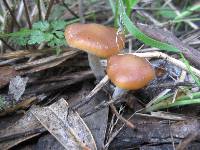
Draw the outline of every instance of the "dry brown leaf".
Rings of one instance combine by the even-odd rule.
[[[82,119],[79,115],[78,113],[71,111],[68,110],[68,106],[69,107],[67,103],[64,99],[60,99],[59,101],[53,104],[48,107],[36,107],[31,110],[33,114],[39,121],[56,139],[67,149],[76,150],[80,149],[80,150],[84,149],[97,150],[96,145],[92,135],[89,129]]]
[[[18,144],[22,142],[38,135],[45,130],[42,126],[33,115],[29,112],[25,115],[14,124],[11,126],[5,129],[0,130],[0,149],[5,150],[9,149]],[[40,132],[37,131],[41,130],[40,131]]]

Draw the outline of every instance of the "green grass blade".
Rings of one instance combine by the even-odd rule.
[[[110,5],[113,13],[115,16],[115,5],[113,1],[114,0],[109,0]]]
[[[181,14],[176,17],[175,18],[174,20],[182,19],[190,15],[195,11],[200,11],[200,3],[198,4],[196,4],[190,7],[184,11],[180,13]]]
[[[159,103],[153,105],[145,109],[145,112],[149,112],[156,111],[162,109],[170,108],[175,107],[190,105],[196,104],[200,104],[200,98],[196,98],[198,99],[190,99],[182,100],[178,100],[173,103],[172,102],[171,100],[163,101],[162,101]]]
[[[174,52],[179,52],[179,50],[175,47],[171,45],[164,43],[161,42],[151,38],[143,33],[143,32],[138,29],[129,18],[126,13],[122,0],[119,0],[119,8],[124,26],[125,26],[128,31],[129,32],[135,37],[139,40],[141,41],[147,45],[150,45],[148,46],[159,48],[160,50],[164,50]]]
[[[182,106],[196,104],[200,104],[200,92],[194,92],[196,93],[191,93],[191,96],[186,95],[178,97],[174,103],[172,103],[172,98],[173,94],[171,93],[166,96],[165,95],[162,99],[161,97],[159,102],[154,104],[151,106],[146,108],[145,111],[148,112],[154,111],[162,109],[164,109],[173,107]]]
[[[119,23],[118,22],[119,13],[118,10],[119,6],[118,8],[118,2],[117,0],[114,4],[113,0],[109,0],[110,5],[112,10],[113,16],[114,14],[114,27],[116,27],[117,28]]]
[[[191,69],[189,62],[188,62],[182,53],[180,53],[180,55],[183,61],[187,68],[187,69],[191,75],[192,77],[199,87],[200,87],[200,82],[198,78],[198,76],[197,78]]]
[[[124,0],[127,1],[128,5],[127,7],[127,11],[126,11],[128,16],[130,16],[132,9],[139,1],[140,0]]]
[[[120,2],[116,1],[115,9],[114,20],[114,27],[116,27],[117,28],[119,24],[119,19],[118,21],[119,15],[119,10],[118,12],[119,5],[118,7],[119,3]]]
[[[196,93],[191,93],[191,98],[190,96],[186,95],[180,97],[176,99],[176,101],[180,100],[184,100],[191,99],[192,96],[192,99],[195,99],[200,98],[200,92],[194,92]]]

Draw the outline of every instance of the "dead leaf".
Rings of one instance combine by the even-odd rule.
[[[64,99],[60,99],[59,101],[53,104],[48,107],[36,107],[31,110],[33,114],[39,121],[56,139],[67,149],[77,150],[80,149],[84,149],[97,150],[96,145],[93,137],[89,129],[80,116],[76,112],[68,111],[68,107],[69,107],[67,103]]]
[[[16,101],[16,102],[19,101],[19,100],[23,94],[25,90],[26,85],[28,80],[28,77],[23,78],[19,76],[15,76],[17,77],[11,79],[9,86],[9,92],[7,93],[11,94]]]
[[[0,149],[6,150],[11,148],[16,145],[22,142],[38,135],[44,131],[46,130],[42,127],[42,126],[32,114],[32,113],[29,112],[25,115],[14,124],[11,126],[5,129],[0,130]],[[41,130],[40,131],[40,132],[37,131]]]
[[[26,99],[24,99],[20,102],[14,105],[9,104],[5,106],[4,105],[4,110],[2,111],[0,111],[0,117],[5,116],[5,115],[10,114],[17,111],[18,110],[22,110],[28,108],[33,102],[37,100],[37,97],[34,96]]]

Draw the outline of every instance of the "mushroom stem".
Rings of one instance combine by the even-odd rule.
[[[92,54],[89,54],[88,52],[88,57],[89,65],[95,76],[98,81],[100,81],[105,75],[104,69],[100,62],[100,59],[96,56]]]
[[[116,100],[120,98],[125,94],[127,93],[127,90],[119,88],[120,87],[115,87],[112,97],[113,100]]]

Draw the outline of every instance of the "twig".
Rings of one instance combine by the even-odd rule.
[[[9,49],[10,49],[14,51],[16,50],[11,46],[4,40],[1,38],[0,39]]]
[[[103,86],[107,84],[108,80],[109,80],[107,74],[95,87],[84,99],[85,99],[83,102],[83,100],[79,102],[79,103],[72,106],[71,105],[72,110],[76,110],[86,104],[90,102],[92,99],[91,99],[97,92],[101,90]]]
[[[61,59],[51,61],[47,63],[41,64],[37,66],[31,68],[27,70],[28,69],[20,71],[21,76],[22,75],[29,74],[33,74],[33,73],[48,69],[56,66],[62,63],[71,57],[70,55],[69,57],[59,58]]]
[[[173,150],[177,150],[175,148],[175,144],[173,135],[171,127],[171,120],[168,120],[170,128],[169,127],[170,133],[170,135],[172,144]]]
[[[107,150],[110,144],[114,139],[120,132],[124,127],[126,124],[124,123],[118,130],[114,132],[108,141],[105,145],[105,150]],[[129,121],[135,114],[134,112],[127,120]]]
[[[18,10],[16,14],[16,20],[19,21],[20,21],[20,17],[21,17],[23,13],[24,5],[23,1],[21,0],[19,5]]]
[[[187,75],[185,70],[182,70],[181,74],[178,80],[178,81],[175,82],[183,82],[185,79],[186,75]],[[178,95],[179,88],[177,88],[174,93],[172,103],[174,103],[176,99],[177,93]]]
[[[47,12],[45,16],[45,20],[48,20],[50,14],[54,1],[55,0],[50,0],[49,6],[48,7]]]
[[[135,113],[135,115],[151,118],[156,118],[168,120],[177,121],[182,121],[193,118],[191,117],[190,117],[178,114],[170,113],[168,112],[159,111],[155,112],[150,112],[150,114],[146,114],[140,113],[139,112]]]
[[[45,20],[46,12],[47,12],[44,2],[45,4],[44,0],[40,0],[40,6],[41,10],[42,20]]]
[[[160,93],[146,105],[146,108],[150,107],[152,105],[158,101],[160,97],[162,97],[171,91],[171,89],[166,89]]]
[[[182,86],[189,86],[194,87],[199,86],[194,83],[188,82],[183,82],[177,81],[179,82],[169,82],[158,84],[150,85],[147,87],[152,88],[176,88]],[[183,71],[185,72],[184,69]]]
[[[34,7],[33,5],[32,11],[30,13],[30,17],[31,23],[34,19],[34,14],[35,16],[38,11],[36,4]]]
[[[29,13],[27,5],[26,0],[23,0],[24,5],[25,9],[25,13],[28,24],[30,29],[32,28],[32,25],[30,20]]]
[[[168,31],[157,28],[154,26],[152,26],[141,24],[138,23],[137,25],[139,29],[147,35],[153,38],[162,42],[168,43],[179,49],[188,60],[195,66],[200,69],[200,60],[199,62],[200,55],[200,51],[197,50],[190,46],[189,46],[181,41],[175,36],[170,32]]]
[[[0,62],[0,66],[6,65],[7,64],[12,63],[22,58],[13,58],[8,60],[2,61]]]
[[[117,116],[114,114],[113,113],[112,120],[110,121],[110,125],[108,131],[108,137],[107,135],[108,138],[105,143],[106,143],[104,146],[104,150],[108,150],[108,148],[110,144],[121,130],[122,128],[121,126],[117,131],[113,131],[115,126],[116,126],[119,120],[119,118],[114,119],[116,118],[115,117]],[[124,105],[123,107],[120,107],[119,112],[119,113],[124,109]],[[115,119],[115,121],[113,120]]]
[[[3,1],[5,5],[9,11],[12,17],[18,28],[20,28],[20,26],[16,19],[16,18],[13,12],[8,4],[6,0],[3,0]]]
[[[66,1],[62,0],[63,4],[63,5],[74,17],[79,18],[79,16],[72,10],[71,10],[65,2]]]
[[[124,127],[126,125],[124,124],[118,129],[120,130],[115,131],[109,139],[107,143],[105,144],[104,149],[104,150],[108,150],[108,148],[111,143],[114,139],[120,132]]]
[[[20,65],[16,66],[15,69],[18,70],[25,69],[31,67],[37,66],[43,64],[53,61],[64,58],[65,56],[65,58],[67,57],[71,57],[79,53],[77,52],[79,51],[68,51],[70,52],[66,52],[58,56],[52,55],[54,56],[50,56],[46,58],[41,58],[41,59],[30,62]]]
[[[175,12],[178,17],[180,15],[180,13],[176,8],[170,1],[169,3],[167,3],[170,8],[172,8]],[[185,22],[189,25],[194,29],[198,29],[199,27],[195,24],[193,22],[186,20],[188,21],[183,21]],[[165,0],[165,1],[166,1],[167,0]]]
[[[161,25],[163,24],[158,21],[152,16],[148,13],[143,10],[144,11],[138,10],[136,10],[139,14],[147,18],[153,23],[158,26],[163,26]],[[137,6],[136,9],[139,8],[141,8]]]
[[[25,109],[27,108],[37,100],[37,97],[33,96],[34,97],[31,97],[27,99],[25,99],[19,103],[16,104],[11,106],[6,106],[8,107],[4,109],[6,110],[0,113],[0,117],[4,116],[8,114],[10,114],[16,111],[22,109],[20,110]]]
[[[110,104],[115,103],[117,104],[119,101],[119,99],[110,99],[112,100],[107,101],[109,102],[103,101],[99,104],[96,106],[95,107],[92,111],[89,111],[82,114],[82,117],[86,117],[89,116],[94,113],[104,108],[109,106]]]
[[[124,124],[133,129],[137,128],[134,126],[136,125],[134,125],[129,121],[119,114],[116,108],[113,104],[110,104],[110,106],[113,112]]]
[[[42,19],[41,9],[40,0],[37,0],[38,13],[39,19],[39,20],[43,20]]]
[[[155,52],[138,53],[131,53],[134,55],[141,57],[156,58],[162,58],[170,62],[184,70],[188,72],[189,72],[187,66],[181,61],[171,57],[164,53],[155,51]],[[200,70],[197,69],[191,66],[190,68],[193,73],[200,78]]]
[[[46,129],[42,127],[38,127],[40,128],[36,128],[32,130],[19,133],[16,134],[14,133],[10,135],[7,135],[3,137],[0,137],[0,142],[2,142],[15,139],[27,136],[31,136],[38,135],[46,131]]]
[[[112,116],[111,122],[110,120],[109,127],[107,133],[107,137],[109,138],[106,139],[106,143],[108,143],[113,137],[113,131],[116,125],[118,124],[119,118],[118,119],[114,113]],[[121,114],[125,107],[124,105],[123,108],[121,104],[119,111],[117,112],[120,114]],[[105,145],[104,149],[107,150],[106,146]]]
[[[176,148],[176,150],[184,150],[189,144],[190,143],[194,140],[195,140],[198,135],[198,132],[195,132],[188,134],[178,145]]]

